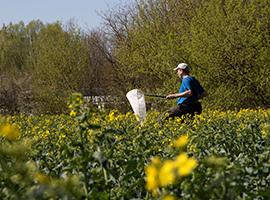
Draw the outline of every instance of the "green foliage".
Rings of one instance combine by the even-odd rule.
[[[153,4],[146,1],[137,5],[138,14],[133,14],[131,25],[125,24],[120,20],[120,27],[123,25],[122,34],[115,48],[115,55],[117,59],[124,67],[120,68],[122,77],[127,83],[126,87],[130,89],[135,87],[139,87],[146,91],[168,92],[169,85],[175,84],[175,78],[171,78],[173,66],[174,66],[178,63],[180,59],[187,60],[185,50],[182,45],[184,38],[188,31],[188,19],[191,15],[191,12],[186,9],[188,5],[184,6],[177,1],[157,1]]]
[[[22,70],[28,66],[26,66],[26,62],[29,46],[29,42],[27,37],[27,33],[24,26],[23,22],[18,23],[20,24],[11,25],[3,28],[0,33],[1,42],[0,44],[1,48],[0,63],[0,68],[2,73],[5,72],[14,73],[16,69],[21,70]]]
[[[204,103],[206,107],[225,109],[242,108],[253,108],[257,106],[269,106],[269,100],[269,56],[269,0],[255,1],[244,1],[222,0],[200,1],[191,0],[179,1],[171,0],[150,1],[140,1],[135,7],[136,11],[129,15],[123,12],[115,14],[115,21],[111,27],[116,37],[115,56],[119,63],[119,72],[124,81],[127,82],[127,90],[136,87],[142,88],[145,92],[168,93],[177,90],[172,69],[180,62],[186,62],[192,67],[192,72],[202,83],[210,95]]]
[[[94,52],[94,43],[88,44],[88,42],[94,39],[81,31],[75,24],[71,22],[64,27],[61,23],[45,24],[39,21],[32,21],[26,25],[22,22],[18,24],[10,24],[1,28],[0,33],[0,45],[1,49],[0,58],[0,69],[1,73],[0,80],[0,96],[2,113],[15,113],[19,112],[28,113],[58,113],[64,110],[66,106],[65,102],[69,94],[74,91],[79,91],[89,95],[92,91],[94,87],[107,87],[103,84],[99,84],[101,75],[97,79],[97,74],[103,70],[97,70],[98,61],[94,61],[96,56],[89,56],[90,52]],[[102,61],[103,65],[106,65],[106,61]],[[95,35],[95,39],[100,39]]]
[[[192,59],[199,65],[204,66],[203,70],[198,70],[198,74],[205,84],[213,98],[209,100],[209,105],[221,108],[250,107],[263,106],[269,104],[269,89],[267,85],[269,84],[268,78],[269,70],[269,32],[266,24],[269,24],[269,1],[242,1],[233,1],[227,0],[225,1],[213,0],[207,2],[203,7],[198,10],[197,16],[193,18],[190,29],[191,31],[192,39],[186,47],[189,49]]]
[[[36,92],[37,98],[40,98],[40,108],[44,111],[50,112],[54,111],[56,112],[63,111],[64,106],[63,105],[64,100],[71,91],[80,91],[80,87],[84,79],[83,75],[86,70],[89,61],[88,58],[86,46],[82,43],[79,30],[71,25],[69,31],[63,31],[61,24],[55,24],[51,24],[41,29],[37,39],[34,44],[35,62],[33,67],[34,71],[34,91]]]
[[[202,118],[194,124],[195,129],[191,134],[191,143],[194,154],[198,158],[204,158],[204,163],[198,169],[198,173],[205,176],[195,175],[194,179],[194,183],[203,181],[206,187],[196,187],[192,189],[194,198],[213,199],[240,199],[245,196],[255,199],[263,198],[268,189],[264,186],[270,184],[266,175],[269,169],[268,155],[269,151],[269,129],[265,128],[265,124],[269,124],[269,113],[265,112],[245,110],[241,110],[239,113],[233,112],[219,113],[217,112],[209,113],[208,117],[204,119]],[[267,133],[267,136],[262,133]]]
[[[43,25],[40,21],[33,21],[27,25],[22,22],[15,24],[9,24],[8,26],[4,26],[0,31],[0,70],[1,74],[0,79],[0,87],[1,109],[8,113],[27,112],[31,111],[32,103],[30,101],[32,97],[31,90],[32,85],[31,82],[31,68],[33,60],[33,53],[32,42],[34,41],[39,30]]]
[[[192,0],[146,0],[137,2],[124,9],[115,10],[105,17],[106,26],[101,30],[88,33],[83,32],[72,22],[65,26],[59,22],[44,25],[41,21],[33,21],[26,25],[22,22],[5,26],[0,29],[0,97],[1,107],[5,112],[60,113],[65,111],[65,101],[70,93],[77,91],[87,95],[109,95],[118,96],[119,101],[123,101],[128,90],[135,88],[139,88],[148,93],[167,94],[177,90],[180,84],[176,82],[177,78],[172,69],[180,62],[186,62],[191,66],[192,72],[202,84],[209,94],[207,99],[202,101],[205,108],[233,109],[264,107],[269,106],[269,65],[270,61],[269,34],[269,0],[251,1],[215,0],[204,1]],[[162,101],[151,101],[151,107],[162,110],[170,105]],[[118,107],[124,110],[124,105],[119,103]]]
[[[153,156],[157,156],[164,160],[174,158],[179,154],[179,149],[173,147],[172,143],[178,136],[187,135],[189,139],[185,150],[189,156],[196,158],[198,165],[191,175],[181,178],[174,184],[160,189],[157,194],[161,196],[171,194],[182,199],[253,199],[268,198],[270,181],[268,176],[270,168],[269,157],[270,115],[269,110],[243,110],[236,112],[207,111],[203,114],[192,119],[185,119],[185,123],[181,123],[181,119],[170,120],[162,125],[157,122],[159,112],[149,112],[145,122],[141,125],[132,113],[122,114],[115,110],[108,114],[91,112],[83,106],[82,95],[74,94],[70,99],[69,108],[76,113],[70,116],[62,115],[25,116],[21,115],[10,117],[1,120],[2,124],[10,123],[20,128],[21,133],[18,140],[17,133],[9,126],[0,129],[0,138],[2,145],[0,152],[1,159],[0,168],[2,172],[0,194],[4,198],[14,198],[18,196],[36,198],[59,198],[120,199],[144,198],[149,199],[156,199],[145,189],[145,168]]]
[[[55,179],[39,171],[37,165],[31,158],[31,147],[33,143],[31,140],[27,139],[20,141],[7,141],[1,138],[2,145],[0,149],[0,156],[1,160],[0,162],[1,176],[0,180],[1,184],[0,189],[0,199],[46,199],[51,198],[58,199],[58,198],[62,199],[66,198],[71,199],[77,199],[82,197],[82,192],[79,187],[79,181],[77,177],[73,176],[65,177],[65,179]]]

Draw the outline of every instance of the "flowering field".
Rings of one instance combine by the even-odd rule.
[[[0,118],[0,145],[0,199],[163,199],[270,199],[270,110],[247,110],[222,112],[218,111],[207,111],[193,119],[185,119],[184,123],[179,119],[171,120],[161,124],[158,121],[159,113],[150,110],[145,123],[138,123],[135,116],[131,113],[121,114],[116,111],[112,111],[108,114],[90,112],[86,109],[81,107],[82,100],[80,95],[75,95],[69,104],[70,115],[48,116],[29,116],[19,115]]]

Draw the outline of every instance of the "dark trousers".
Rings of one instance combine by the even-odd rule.
[[[171,108],[168,112],[168,114],[169,114],[167,118],[173,117],[182,117],[184,115],[188,114],[193,117],[196,114],[201,114],[202,110],[202,107],[200,102],[196,102],[194,103],[186,103],[180,104],[176,107]]]

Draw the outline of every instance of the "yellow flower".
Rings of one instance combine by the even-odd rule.
[[[182,165],[186,162],[187,162],[188,158],[187,154],[185,153],[181,153],[181,154],[177,156],[175,163],[176,163],[176,167],[180,167]]]
[[[10,124],[6,124],[2,126],[0,130],[0,135],[6,138],[11,141],[13,141],[17,140],[20,136],[20,132],[17,126],[11,125]]]
[[[108,122],[112,122],[116,119],[115,112],[113,111],[111,111],[108,116]]]
[[[146,167],[146,183],[147,181],[146,186],[147,190],[154,192],[155,192],[158,187],[158,181],[157,179],[158,171],[156,167],[152,165],[150,165]]]
[[[186,176],[190,174],[197,166],[198,164],[196,159],[192,158],[188,158],[188,155],[186,153],[182,153],[176,158],[175,163],[177,170],[178,174],[181,176]]]
[[[181,176],[186,176],[190,174],[191,174],[191,173],[197,166],[198,165],[197,160],[193,158],[188,158],[190,159],[186,159],[188,160],[182,164],[178,169],[178,174]]]
[[[168,195],[164,196],[163,200],[176,200],[176,198],[172,195]]]
[[[166,160],[162,166],[161,166],[159,174],[160,185],[162,186],[166,186],[173,183],[175,179],[175,175],[174,170],[175,172],[175,165],[174,161],[168,160],[167,161]]]
[[[264,124],[262,124],[261,127],[261,132],[262,138],[265,138],[269,135],[270,131],[270,124],[266,123]]]
[[[161,163],[160,158],[156,156],[157,157],[153,157],[152,160],[152,164],[155,165],[159,165]]]
[[[186,145],[188,141],[188,136],[187,135],[183,135],[181,136],[175,141],[174,142],[174,146],[177,147],[181,148],[182,147],[186,146]]]
[[[75,117],[77,113],[73,110],[70,112],[70,115],[71,117]]]

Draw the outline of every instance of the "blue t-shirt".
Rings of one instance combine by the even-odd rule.
[[[198,95],[201,95],[204,91],[203,87],[201,85],[198,80],[191,76],[187,76],[182,79],[182,82],[179,91],[179,93],[181,93],[187,90],[191,90],[192,92],[192,96],[188,97],[182,97],[178,98],[177,103],[178,105],[184,103],[193,103],[197,101],[198,101]]]

